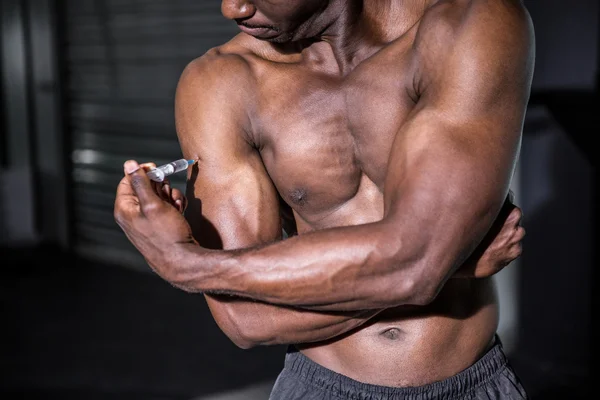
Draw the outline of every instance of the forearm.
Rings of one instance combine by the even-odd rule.
[[[215,320],[222,331],[238,346],[245,349],[257,346],[319,342],[338,336],[360,326],[379,313],[382,310],[373,310],[346,312],[317,312],[273,305],[246,299],[224,295],[204,295]]]
[[[353,310],[380,309],[403,304],[420,304],[423,293],[416,285],[421,275],[420,262],[425,260],[418,253],[421,241],[413,234],[410,247],[405,244],[399,257],[398,245],[399,239],[390,234],[382,222],[357,226],[336,228],[313,232],[262,247],[231,251],[211,251],[192,244],[182,244],[172,262],[167,280],[184,290],[214,293],[224,293],[247,297],[269,303],[296,306],[309,309],[343,311]]]

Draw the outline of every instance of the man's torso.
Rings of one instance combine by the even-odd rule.
[[[298,234],[320,229],[368,223],[380,220],[384,213],[383,193],[389,153],[398,132],[419,102],[414,77],[421,71],[417,51],[421,21],[361,62],[349,74],[341,74],[324,59],[305,57],[297,54],[269,56],[268,45],[241,34],[215,52],[241,56],[248,65],[254,78],[254,98],[248,100],[252,130],[249,134],[272,181],[286,205],[292,208]],[[449,377],[471,365],[489,346],[497,329],[498,315],[496,295],[492,279],[451,279],[433,303],[424,307],[405,306],[385,311],[358,329],[326,342],[297,345],[303,353],[321,365],[362,382],[390,386],[416,386]]]

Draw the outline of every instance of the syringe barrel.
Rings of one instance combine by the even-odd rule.
[[[188,160],[184,159],[180,159],[175,161],[174,161],[163,166],[164,167],[168,168],[169,172],[165,171],[165,174],[168,175],[182,171],[187,169],[189,164],[188,165]]]
[[[184,170],[189,166],[188,160],[184,159],[180,159],[169,163],[159,166],[154,169],[150,170],[147,174],[150,179],[157,182],[162,182],[165,177]]]

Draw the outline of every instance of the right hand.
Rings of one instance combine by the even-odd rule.
[[[513,203],[513,195],[510,191],[501,210],[490,230],[476,249],[463,265],[458,269],[453,277],[462,278],[485,278],[496,274],[513,261],[522,255],[522,240],[525,235],[525,229],[521,226],[522,214],[522,210]]]
[[[151,181],[151,184],[156,194],[163,200],[167,202],[177,209],[183,214],[188,204],[186,196],[178,189],[172,187],[167,177],[161,182]],[[140,164],[140,167],[144,169],[146,172],[156,167],[155,163],[150,162],[146,163]]]
[[[134,160],[127,160],[124,165],[124,175],[117,187],[114,205],[114,218],[129,240],[143,256],[150,267],[165,280],[173,284],[180,282],[187,272],[180,262],[178,248],[189,245],[199,246],[193,237],[190,226],[182,214],[186,205],[183,195],[179,190],[172,189],[167,182],[155,183],[148,178],[147,172],[154,164],[139,164]]]

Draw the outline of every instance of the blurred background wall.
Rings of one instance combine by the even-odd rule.
[[[202,299],[178,293],[157,280],[114,222],[112,215],[115,187],[122,175],[122,162],[128,158],[164,163],[181,157],[174,129],[173,98],[179,74],[188,62],[237,33],[237,26],[221,17],[218,0],[1,0],[0,175],[0,242],[3,254],[3,304],[11,321],[10,343],[2,360],[4,390],[42,393],[51,390],[82,394],[83,389],[106,395],[145,393],[143,398],[188,398],[213,395],[272,381],[281,366],[284,349],[279,347],[243,351],[230,344],[213,322]],[[536,398],[584,398],[592,368],[594,302],[593,293],[598,277],[595,271],[595,147],[590,141],[598,131],[598,19],[600,12],[597,1],[525,0],[535,25],[537,46],[535,78],[514,188],[528,234],[521,259],[498,276],[501,304],[501,333],[519,371]],[[174,176],[173,183],[183,188],[183,176]]]

